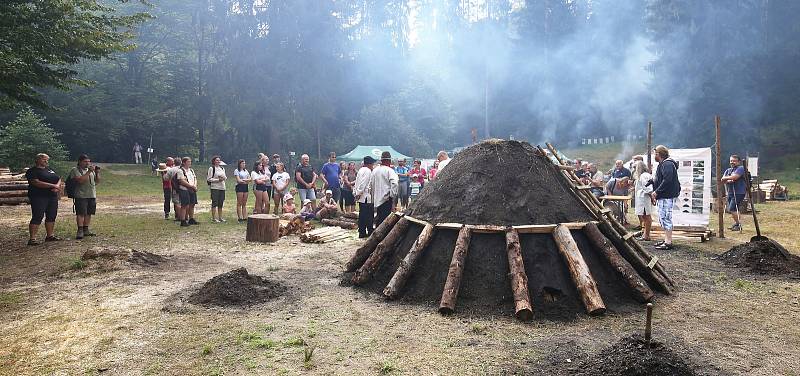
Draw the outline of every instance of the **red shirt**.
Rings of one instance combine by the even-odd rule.
[[[426,171],[424,168],[418,167],[420,168],[413,168],[409,171],[409,175],[410,175],[412,180],[414,179],[412,175],[417,174],[416,182],[422,184],[424,184],[426,176]]]

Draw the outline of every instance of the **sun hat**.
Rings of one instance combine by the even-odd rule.
[[[305,205],[312,202],[311,201],[310,199],[306,199],[304,200],[303,201],[303,205]]]
[[[369,156],[365,156],[363,159],[363,163],[367,165],[374,164],[376,161],[373,157]]]
[[[391,155],[389,151],[383,151],[381,155],[381,160],[391,160]]]
[[[326,190],[325,192],[326,196],[328,194],[332,194],[332,190]]]
[[[160,172],[166,172],[168,169],[166,165],[166,163],[159,163],[157,171]]]
[[[285,199],[283,200],[293,200],[293,198],[292,194],[288,193],[286,193],[283,198]]]

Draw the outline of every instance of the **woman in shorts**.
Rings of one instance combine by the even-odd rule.
[[[354,162],[350,162],[345,169],[342,170],[341,183],[342,181],[342,195],[344,203],[344,207],[343,210],[347,213],[352,213],[355,209],[355,199],[353,191],[357,174],[356,168]]]
[[[285,167],[283,163],[280,162],[276,164],[276,174],[272,175],[273,195],[275,210],[274,214],[279,214],[278,211],[282,209],[281,205],[281,201],[286,193],[288,192],[288,187],[290,179],[289,174],[285,171]]]
[[[254,184],[254,193],[256,201],[255,203],[254,214],[262,214],[269,213],[270,204],[268,194],[267,195],[268,188],[266,181],[270,178],[270,174],[260,159],[254,163],[253,169],[251,172],[251,178]]]
[[[32,215],[29,225],[29,238],[28,245],[39,245],[40,243],[36,238],[38,230],[43,218],[45,222],[46,237],[45,242],[62,240],[54,235],[54,226],[58,211],[58,206],[62,180],[49,166],[49,156],[46,154],[37,154],[34,166],[26,171],[25,176],[29,183],[28,188],[28,196]]]
[[[240,223],[246,220],[247,212],[248,186],[251,180],[249,171],[246,168],[246,160],[240,159],[237,163],[237,167],[234,173],[236,180],[236,184],[235,188],[237,199],[237,204],[236,208],[238,221]]]

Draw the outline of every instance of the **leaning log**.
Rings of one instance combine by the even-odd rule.
[[[413,270],[420,256],[432,239],[435,231],[435,226],[429,223],[425,226],[417,239],[413,244],[410,250],[401,262],[398,268],[390,281],[387,285],[383,292],[386,297],[390,299],[396,298],[405,285]]]
[[[583,230],[587,237],[595,248],[612,267],[633,292],[635,298],[641,302],[649,302],[654,296],[653,292],[642,278],[630,264],[630,263],[623,258],[614,246],[600,231],[594,223],[588,223]]]
[[[610,224],[601,222],[598,226],[599,230],[612,242],[620,253],[638,272],[642,276],[655,285],[653,287],[668,295],[673,294],[673,289],[670,284],[666,281],[660,273],[648,267],[648,262],[643,259],[640,254],[633,249],[619,234],[619,233],[612,228]]]
[[[392,213],[376,228],[372,234],[361,247],[359,247],[345,266],[346,272],[353,272],[360,268],[373,252],[377,246],[387,235],[396,224],[402,215]]]
[[[524,266],[518,232],[513,229],[506,230],[507,253],[511,279],[511,288],[515,306],[515,317],[521,320],[531,320],[533,316],[532,306],[528,289],[528,280]]]
[[[344,229],[353,230],[358,228],[358,224],[346,221],[342,221],[333,219],[323,219],[322,218],[321,223],[330,226],[337,226]]]
[[[563,257],[568,268],[572,279],[587,311],[591,315],[596,315],[604,313],[606,308],[601,297],[595,281],[572,236],[569,230],[564,226],[558,225],[553,233],[553,237],[560,253]]]
[[[391,253],[399,241],[406,232],[410,222],[405,218],[401,218],[381,242],[377,245],[375,249],[360,268],[354,274],[352,281],[355,285],[360,285],[368,281],[373,274],[384,261],[387,255]]]
[[[442,314],[452,314],[454,311],[462,277],[466,258],[468,251],[471,238],[471,231],[469,227],[463,226],[459,231],[458,237],[455,246],[449,267],[446,281],[440,302],[439,312]]]

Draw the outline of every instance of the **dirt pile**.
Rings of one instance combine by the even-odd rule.
[[[214,277],[208,281],[198,290],[189,296],[188,302],[205,306],[218,306],[223,307],[234,306],[243,307],[250,306],[265,302],[281,295],[286,292],[286,287],[280,283],[268,280],[259,276],[250,275],[244,267]]]
[[[699,367],[672,350],[665,343],[653,342],[648,346],[640,335],[633,335],[624,338],[615,344],[596,353],[587,355],[581,351],[573,350],[574,354],[554,354],[546,358],[546,363],[531,373],[555,375],[606,376],[689,376],[704,374],[698,371]],[[702,368],[714,368],[705,364]]]
[[[716,258],[726,264],[742,268],[746,268],[755,273],[766,275],[800,277],[800,257],[790,254],[783,246],[772,240],[764,240],[744,243],[733,247],[728,251]]]
[[[587,210],[572,196],[547,157],[536,155],[534,147],[527,143],[514,141],[489,140],[470,147],[458,154],[437,177],[436,181],[428,184],[418,197],[411,209],[411,215],[435,223],[449,222],[471,224],[514,225],[545,224],[590,221],[591,217]]]
[[[80,259],[84,261],[95,261],[106,264],[115,264],[120,267],[123,264],[127,264],[139,266],[155,266],[168,260],[163,256],[145,251],[141,251],[132,249],[128,249],[104,247],[94,247],[84,252]]]

